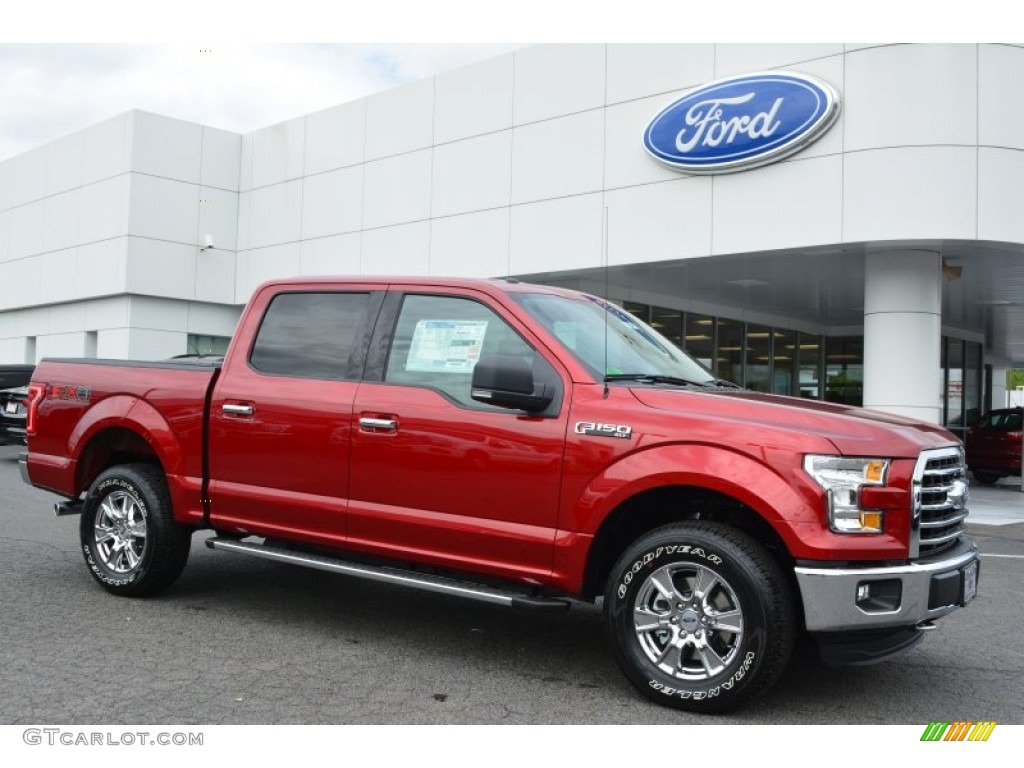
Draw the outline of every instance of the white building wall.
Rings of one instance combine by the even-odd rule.
[[[159,318],[142,327],[129,311],[129,296],[153,295],[181,300],[186,309],[202,302],[233,305],[238,222],[238,194],[241,136],[142,112],[130,112],[58,140],[0,164],[0,362],[34,362],[44,356],[89,356],[158,358],[187,352],[184,327],[173,339],[150,333],[156,326],[164,334]],[[228,324],[220,321],[192,332],[215,335]],[[213,235],[216,249],[200,251],[206,233]],[[238,309],[230,305],[225,310],[237,320]]]
[[[989,239],[1024,240],[1024,223],[1012,201],[1024,198],[1024,147],[1024,106],[1007,96],[1024,74],[1024,48],[1004,45],[545,45],[527,49],[262,130],[243,138],[235,301],[242,304],[262,279],[290,274],[328,272],[337,247],[337,272],[503,275],[597,267],[601,262],[602,212],[609,209],[609,264],[620,264],[884,240]],[[793,69],[821,77],[840,89],[844,106],[837,123],[815,144],[785,161],[749,172],[711,177],[686,177],[652,161],[639,140],[648,119],[688,88],[719,77],[770,68]]]

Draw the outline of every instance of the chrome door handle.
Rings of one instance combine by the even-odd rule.
[[[393,431],[397,431],[397,419],[360,417],[359,422],[361,428],[369,429]]]
[[[254,409],[252,405],[231,404],[226,403],[222,405],[222,412],[229,415],[237,415],[250,416],[254,414]]]

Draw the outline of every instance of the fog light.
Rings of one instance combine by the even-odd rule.
[[[883,613],[896,611],[900,608],[902,593],[902,581],[898,579],[886,579],[858,583],[856,590],[856,606],[866,613]]]

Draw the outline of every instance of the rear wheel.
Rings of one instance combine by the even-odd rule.
[[[124,596],[143,596],[153,594],[167,587],[177,579],[186,564],[191,544],[191,529],[177,524],[173,519],[171,502],[164,475],[158,468],[143,463],[112,467],[99,475],[88,492],[80,521],[80,536],[83,553],[91,574],[107,591]]]
[[[667,706],[701,712],[717,712],[735,708],[775,684],[787,664],[797,631],[791,587],[780,567],[758,543],[732,528],[707,521],[674,524],[650,532],[627,549],[613,570],[605,598],[605,617],[617,662],[627,677],[647,698]]]

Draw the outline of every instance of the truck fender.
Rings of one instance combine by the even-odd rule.
[[[107,428],[120,428],[135,432],[151,447],[167,474],[179,474],[182,466],[182,451],[177,437],[157,410],[147,403],[137,398],[123,395],[116,395],[104,399],[85,412],[77,422],[68,439],[68,453],[77,462],[93,437]]]
[[[816,524],[818,515],[811,498],[801,496],[790,479],[783,477],[775,468],[747,454],[721,447],[704,444],[676,444],[658,446],[626,455],[590,481],[560,522],[559,529],[593,535],[609,515],[625,501],[642,492],[660,487],[683,486],[708,489],[729,496],[753,510],[772,526],[785,542],[796,539],[795,528],[801,525]]]

